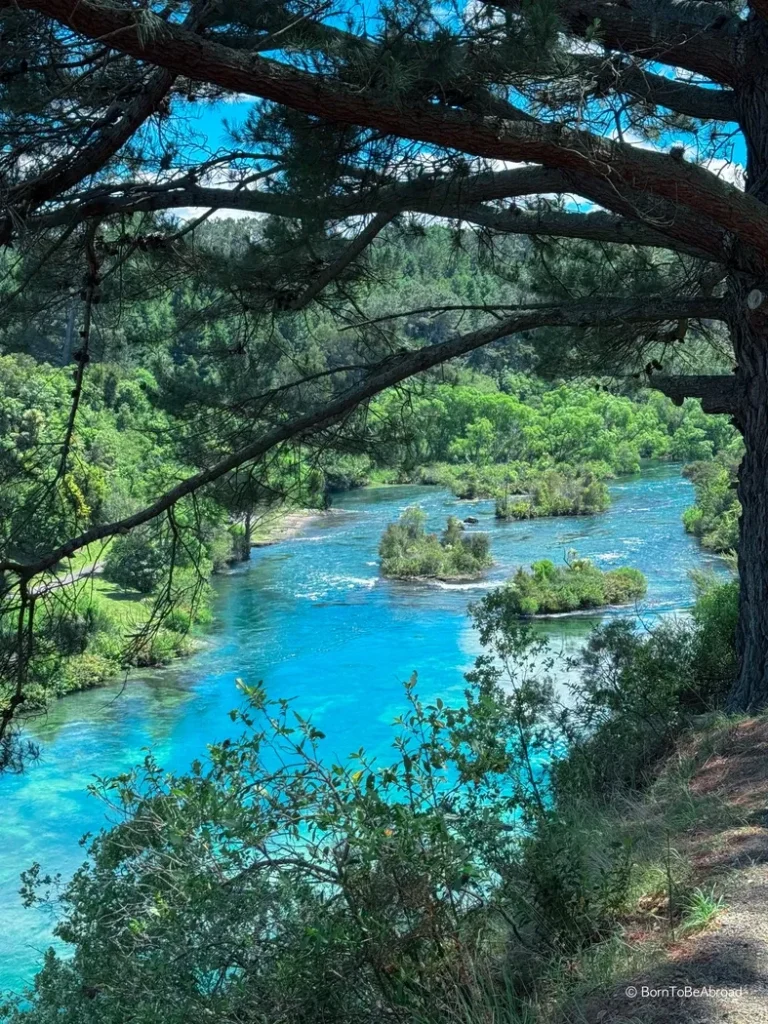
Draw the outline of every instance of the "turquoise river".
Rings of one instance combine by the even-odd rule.
[[[491,501],[464,502],[439,489],[407,487],[369,488],[342,496],[332,512],[289,541],[255,551],[249,564],[216,581],[216,626],[202,652],[175,667],[60,700],[44,719],[31,723],[29,730],[41,747],[41,758],[20,775],[0,777],[3,840],[0,844],[0,989],[18,989],[30,980],[50,939],[53,920],[42,911],[23,909],[18,891],[20,872],[36,861],[48,872],[69,876],[85,857],[78,839],[105,823],[105,809],[85,791],[92,778],[121,772],[140,760],[149,746],[163,766],[180,770],[233,727],[226,713],[239,702],[235,679],[265,683],[271,695],[292,697],[327,735],[328,752],[341,756],[361,746],[385,753],[391,736],[390,723],[402,707],[402,681],[418,670],[422,696],[460,696],[464,673],[479,650],[467,611],[468,604],[520,566],[546,556],[558,562],[570,547],[606,566],[635,565],[648,575],[649,590],[640,612],[644,620],[685,609],[693,599],[689,570],[718,562],[707,558],[681,528],[681,513],[692,501],[692,489],[675,467],[665,465],[613,484],[611,510],[600,516],[504,524],[494,521]],[[476,516],[491,535],[495,566],[481,584],[406,584],[378,579],[377,544],[384,527],[414,502],[422,505],[436,530],[449,514]],[[573,616],[544,621],[556,649],[574,647],[597,621],[594,617]]]

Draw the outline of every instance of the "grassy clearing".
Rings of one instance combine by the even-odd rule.
[[[190,653],[199,645],[195,629],[209,620],[207,594],[183,596],[172,610],[160,615],[156,599],[107,581],[97,572],[92,576],[90,571],[97,563],[91,550],[78,560],[78,564],[59,575],[64,584],[51,590],[42,604],[38,622],[39,637],[30,667],[31,700],[43,702],[49,696],[59,696],[100,685],[132,667],[157,667]]]

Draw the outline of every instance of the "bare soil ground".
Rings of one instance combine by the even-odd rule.
[[[569,1015],[567,1020],[600,1024],[721,1024],[768,1024],[768,722],[757,718],[721,728],[713,749],[693,774],[688,786],[694,799],[715,798],[736,812],[742,824],[702,829],[695,827],[675,840],[685,845],[694,869],[694,884],[723,896],[725,907],[708,929],[681,939],[668,938],[662,955],[653,967],[623,978],[612,995],[592,1002]]]

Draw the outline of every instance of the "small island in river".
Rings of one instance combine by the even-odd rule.
[[[496,502],[496,518],[504,520],[511,519],[527,519],[556,516],[590,515],[606,511],[610,504],[610,495],[605,481],[590,470],[568,468],[564,470],[550,469],[534,474],[521,485],[528,492],[524,495],[500,496]]]
[[[448,518],[446,527],[441,536],[426,532],[426,513],[416,506],[405,509],[397,523],[391,523],[384,532],[379,547],[381,574],[386,577],[400,579],[437,579],[454,582],[476,578],[492,564],[489,537],[483,533],[467,533],[461,521],[452,516]]]
[[[495,599],[502,603],[511,615],[530,616],[563,613],[628,604],[643,597],[648,589],[645,575],[637,569],[626,567],[610,570],[602,570],[587,559],[571,557],[564,566],[559,567],[549,560],[541,560],[532,564],[530,571],[520,568],[505,586],[494,592]]]

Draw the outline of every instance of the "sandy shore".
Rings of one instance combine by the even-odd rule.
[[[293,512],[268,514],[254,527],[251,548],[258,548],[270,546],[290,539],[298,535],[314,523],[326,519],[335,514],[332,510],[298,510]]]

